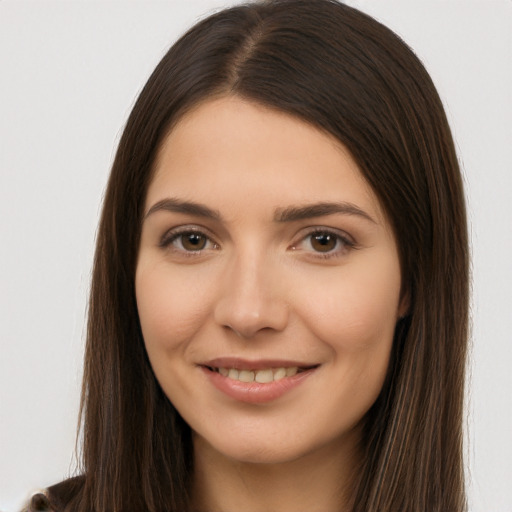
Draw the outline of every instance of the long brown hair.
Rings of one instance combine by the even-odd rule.
[[[235,95],[286,112],[333,135],[348,148],[385,209],[395,233],[405,287],[411,305],[407,316],[397,324],[388,378],[376,403],[364,418],[364,458],[353,496],[353,512],[459,512],[465,510],[462,432],[464,373],[466,358],[468,304],[468,249],[463,186],[449,126],[440,100],[431,79],[416,56],[393,32],[359,11],[332,0],[277,0],[237,6],[220,12],[198,23],[169,50],[152,74],[134,106],[121,139],[107,187],[97,241],[90,300],[82,404],[83,463],[84,485],[69,509],[84,511],[187,511],[188,485],[193,469],[190,431],[159,387],[148,361],[140,329],[134,291],[134,281],[144,201],[156,153],[164,136],[187,110],[214,95]]]

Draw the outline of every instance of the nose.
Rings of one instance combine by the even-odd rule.
[[[215,308],[214,314],[216,323],[232,331],[240,337],[245,339],[249,339],[264,331],[271,332],[278,332],[285,329],[289,319],[289,308],[283,296],[284,287],[277,268],[273,268],[265,259],[252,256],[247,258],[239,258],[227,271],[224,276],[224,281]]]

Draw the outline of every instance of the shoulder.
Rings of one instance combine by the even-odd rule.
[[[23,512],[64,512],[66,506],[78,495],[84,484],[85,478],[82,476],[78,476],[66,480],[50,487],[45,491],[34,495]]]

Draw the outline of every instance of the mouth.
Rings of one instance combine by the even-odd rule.
[[[270,403],[298,387],[303,386],[322,364],[310,364],[298,361],[282,360],[262,360],[252,361],[229,357],[223,357],[207,361],[198,365],[211,384],[219,391],[238,402],[243,402],[251,404],[257,404]]]
[[[208,371],[219,374],[231,380],[246,383],[255,382],[261,384],[267,384],[281,380],[287,377],[292,377],[298,374],[306,372],[319,366],[320,365],[300,366],[280,366],[254,369],[223,366],[215,366],[203,365]]]

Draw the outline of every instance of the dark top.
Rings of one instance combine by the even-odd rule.
[[[27,508],[22,512],[63,512],[65,508],[74,497],[78,494],[84,483],[84,477],[79,476],[77,477],[71,478],[48,488],[44,494],[42,493],[35,494],[31,499]]]

